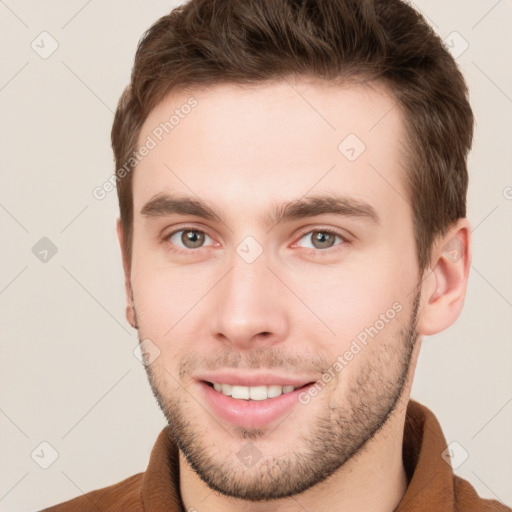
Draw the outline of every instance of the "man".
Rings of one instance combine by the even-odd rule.
[[[413,511],[511,511],[496,500],[480,499],[470,484],[452,473],[441,428],[430,410],[409,398],[422,336],[436,334],[453,324],[462,310],[471,259],[471,228],[466,218],[467,154],[472,144],[473,118],[463,78],[451,56],[421,16],[402,1],[192,0],[158,21],[140,41],[130,84],[119,101],[112,132],[121,215],[117,226],[125,270],[128,320],[138,332],[150,384],[168,423],[157,440],[146,472],[46,510],[157,511]]]

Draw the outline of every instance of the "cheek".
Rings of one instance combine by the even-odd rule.
[[[296,306],[304,311],[306,306],[314,315],[300,315],[297,321],[303,323],[302,327],[312,336],[311,327],[312,322],[328,335],[323,340],[331,351],[342,352],[354,337],[377,322],[380,328],[380,316],[388,314],[386,319],[395,316],[396,310],[404,308],[408,300],[407,295],[412,286],[412,281],[407,275],[403,262],[399,261],[394,254],[382,252],[378,258],[356,257],[337,266],[308,266],[283,275],[283,279],[302,301],[303,305],[295,300]]]
[[[151,339],[165,350],[177,352],[180,345],[172,340],[197,338],[202,335],[194,324],[199,312],[207,302],[208,291],[214,286],[217,276],[197,266],[171,267],[146,261],[142,265],[133,265],[132,283],[137,313],[141,334]]]
[[[137,276],[132,282],[137,312],[139,318],[144,326],[159,333],[160,337],[163,333],[161,332],[166,326],[168,330],[174,323],[174,315],[175,305],[177,301],[175,295],[171,292],[174,286],[170,286],[166,279],[161,278],[146,272],[144,275]]]

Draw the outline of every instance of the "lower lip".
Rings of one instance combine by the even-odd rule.
[[[228,423],[247,428],[261,428],[285,415],[288,412],[298,403],[298,398],[299,394],[307,390],[313,383],[296,389],[292,392],[280,394],[280,396],[263,400],[253,400],[235,399],[217,391],[205,382],[200,382],[206,400],[215,414],[217,416]]]

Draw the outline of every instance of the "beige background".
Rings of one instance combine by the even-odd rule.
[[[142,365],[133,354],[138,339],[125,320],[122,272],[114,227],[117,210],[115,190],[102,201],[94,199],[91,192],[114,172],[109,135],[117,99],[128,80],[136,45],[143,31],[175,4],[168,1],[116,0],[0,1],[0,34],[1,182],[0,193],[1,249],[0,298],[1,334],[0,385],[0,511],[33,511],[118,481],[145,469],[152,446],[165,421],[150,391]],[[512,179],[511,170],[512,93],[511,42],[512,1],[508,0],[424,0],[416,2],[443,39],[447,36],[469,83],[477,124],[474,149],[470,161],[469,218],[473,226],[474,256],[465,308],[456,325],[424,342],[412,396],[432,409],[438,417],[448,442],[457,441],[470,456],[455,472],[470,481],[481,495],[512,503],[512,347],[511,343],[512,281]],[[42,263],[31,250],[42,237],[48,237],[59,251]],[[48,463],[53,449],[40,442],[48,442],[59,456],[47,470],[35,463]],[[57,41],[57,50],[45,59],[39,54],[50,51]]]

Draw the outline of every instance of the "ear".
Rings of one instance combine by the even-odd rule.
[[[131,326],[136,329],[138,328],[134,306],[133,292],[131,282],[131,262],[129,261],[124,249],[124,234],[121,221],[118,217],[116,225],[117,234],[121,250],[124,274],[125,282],[125,291],[127,304],[126,309],[126,318]]]
[[[429,336],[440,332],[446,329],[456,321],[462,309],[466,292],[472,255],[471,238],[471,227],[467,218],[458,220],[450,230],[434,247],[432,255],[432,263],[422,284],[422,312],[418,321],[418,334]]]

